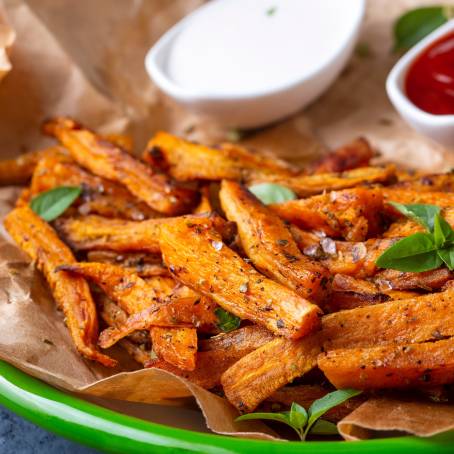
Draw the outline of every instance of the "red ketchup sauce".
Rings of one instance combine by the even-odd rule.
[[[454,30],[443,36],[422,52],[415,60],[410,67],[405,79],[405,90],[408,97],[417,107],[429,113],[439,115],[445,115],[454,114]]]

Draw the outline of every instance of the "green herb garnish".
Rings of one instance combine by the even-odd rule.
[[[282,203],[288,201],[293,200],[297,198],[296,194],[290,189],[281,185],[272,183],[262,183],[253,185],[248,188],[260,201],[266,205],[277,203]]]
[[[271,420],[277,421],[288,425],[297,433],[301,441],[305,441],[308,434],[325,435],[335,435],[338,433],[336,425],[326,420],[320,419],[328,410],[341,404],[351,398],[360,394],[361,391],[350,389],[345,389],[332,392],[313,402],[308,410],[293,401],[290,411],[275,413],[269,413],[259,412],[246,414],[236,418],[236,421],[240,421],[260,419]]]
[[[393,202],[389,202],[397,211],[409,218],[417,222],[426,229],[426,232],[419,232],[402,239],[383,252],[376,262],[378,267],[407,272],[420,272],[427,271],[439,268],[444,263],[450,271],[454,269],[454,231],[444,218],[440,215],[441,210],[439,206],[431,205],[414,204],[406,205]]]
[[[224,332],[229,332],[236,329],[240,326],[241,319],[220,307],[215,309],[215,314],[218,320],[217,326]]]
[[[60,186],[42,193],[34,197],[30,202],[30,206],[33,211],[46,221],[50,222],[58,218],[78,197],[82,191],[82,187]]]
[[[277,7],[273,6],[274,7],[270,7],[266,12],[267,17],[268,16],[272,16],[276,13],[277,9]]]
[[[442,25],[454,16],[454,8],[451,6],[438,5],[440,6],[422,7],[411,10],[399,17],[394,26],[394,51],[397,52],[405,51],[414,45],[437,28]]]

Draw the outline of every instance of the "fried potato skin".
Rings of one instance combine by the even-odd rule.
[[[137,199],[124,187],[104,178],[90,174],[77,165],[71,157],[62,153],[52,153],[44,156],[37,164],[31,182],[31,195],[34,196],[59,186],[81,186],[83,190],[78,210],[82,214],[86,215],[92,213],[107,217],[128,219],[137,221],[148,218],[157,217],[157,213],[146,204]]]
[[[210,297],[223,308],[243,319],[249,319],[269,329],[274,333],[293,338],[302,337],[318,327],[320,309],[285,287],[261,275],[232,250],[223,244],[220,235],[208,225],[193,224],[189,218],[178,219],[161,226],[160,235],[160,244],[164,262],[176,279],[200,293]]]
[[[69,151],[74,160],[80,165],[88,169],[96,175],[118,182],[126,186],[131,193],[157,211],[170,215],[180,214],[188,211],[196,201],[195,192],[190,189],[181,187],[164,175],[153,174],[152,170],[141,162],[135,159],[119,147],[97,136],[68,118],[56,118],[45,123],[44,132],[57,138]]]
[[[434,342],[417,344],[395,345],[367,348],[358,348],[342,350],[333,350],[321,355],[318,360],[318,365],[332,384],[338,388],[372,389],[397,388],[406,388],[441,385],[454,382],[454,338]]]
[[[171,328],[153,327],[150,331],[153,350],[157,355],[165,361],[183,370],[193,371],[196,366],[197,338],[197,331],[193,328]]]
[[[292,289],[301,296],[312,301],[320,301],[324,290],[322,283],[328,280],[328,272],[324,267],[315,261],[301,254],[290,232],[282,220],[266,207],[246,189],[236,182],[224,180],[221,185],[220,198],[223,209],[230,221],[236,222],[242,246],[248,256],[259,271],[271,278]]]
[[[61,241],[51,227],[29,208],[26,206],[12,210],[5,219],[4,224],[9,233],[21,249],[25,251],[36,264],[37,268],[42,271],[51,289],[54,298],[57,304],[63,311],[69,331],[77,349],[84,357],[97,361],[106,366],[111,367],[115,366],[116,362],[96,349],[96,345],[98,334],[98,323],[96,309],[87,282],[81,277],[73,276],[64,272],[56,274],[55,269],[60,265],[64,263],[74,264],[76,261],[70,250]]]
[[[305,199],[294,200],[278,204],[271,205],[271,209],[282,218],[295,224],[299,227],[308,230],[316,230],[324,232],[327,236],[336,237],[342,237],[349,241],[364,241],[366,237],[376,235],[381,229],[381,223],[380,213],[383,207],[382,189],[353,188],[340,191],[335,191]]]
[[[311,165],[312,174],[335,173],[342,172],[361,167],[366,167],[370,165],[370,161],[374,156],[375,153],[370,144],[365,138],[360,137],[349,143],[344,145],[324,156],[322,158]]]
[[[178,180],[187,181],[200,179],[217,181],[223,179],[242,180],[247,176],[255,173],[264,174],[276,174],[285,177],[293,174],[292,170],[282,164],[278,164],[275,159],[269,159],[252,153],[237,145],[229,145],[217,148],[213,148],[193,143],[164,132],[158,132],[149,142],[143,155],[143,160],[155,167],[165,170],[172,176]]]
[[[176,367],[161,360],[149,362],[148,367],[155,367],[169,371],[186,379],[206,389],[211,389],[219,385],[222,373],[242,357],[250,353],[263,345],[272,339],[272,334],[264,328],[254,325],[243,327],[228,333],[224,333],[205,341],[202,341],[200,347],[202,351],[198,351],[196,359],[197,368],[191,372],[181,370]]]
[[[260,177],[256,176],[252,176],[248,181],[249,184],[261,183],[266,182],[276,183],[290,188],[300,197],[307,197],[326,192],[351,188],[358,186],[379,183],[387,184],[392,182],[395,178],[395,167],[390,165],[383,168],[377,167],[363,167],[339,173],[328,173],[313,175],[303,175],[284,178],[272,174]]]

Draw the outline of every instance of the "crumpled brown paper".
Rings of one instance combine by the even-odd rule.
[[[145,74],[142,61],[149,46],[168,28],[191,10],[201,4],[203,0],[126,0],[122,2],[79,0],[75,2],[68,0],[0,0],[0,77],[9,71],[0,84],[0,149],[2,158],[13,156],[24,150],[42,147],[49,142],[38,131],[44,117],[61,114],[71,115],[102,132],[117,132],[126,130],[134,136],[139,150],[155,130],[165,129],[192,139],[210,143],[225,139],[226,132],[221,126],[183,110],[161,96]],[[121,360],[123,370],[110,371],[82,359],[75,351],[60,314],[56,311],[49,293],[41,277],[1,229],[0,241],[0,356],[30,374],[60,388],[100,396],[138,402],[180,405],[193,395],[203,412],[209,428],[216,432],[248,437],[273,439],[277,436],[262,423],[235,423],[236,410],[223,399],[167,372],[156,370],[140,370],[119,350],[113,349],[112,354]],[[244,143],[261,151],[301,164],[325,151],[326,147],[336,146],[358,135],[365,135],[386,159],[428,170],[444,170],[453,167],[454,155],[412,131],[395,113],[384,92],[384,80],[396,57],[390,54],[392,21],[403,11],[423,2],[416,0],[370,0],[360,41],[368,45],[371,54],[366,57],[353,56],[347,68],[325,95],[302,113],[247,137]],[[452,428],[453,406],[403,402],[383,398],[369,400],[338,424],[346,439],[368,438],[376,431],[404,431],[426,436]],[[9,210],[18,190],[13,188],[0,189],[0,218]]]

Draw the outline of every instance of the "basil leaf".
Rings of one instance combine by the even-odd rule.
[[[33,211],[46,221],[50,222],[59,217],[78,197],[81,193],[82,189],[81,187],[61,186],[42,193],[32,199],[30,203],[30,206]]]
[[[391,201],[387,204],[389,204],[402,214],[418,223],[427,229],[428,231],[433,232],[434,226],[434,217],[441,212],[441,208],[435,205],[425,204],[408,204],[406,205]]]
[[[235,420],[235,422],[250,420],[262,419],[267,420],[272,420],[280,422],[291,426],[289,416],[285,414],[281,413],[275,413],[257,412],[255,413],[251,413],[239,416]]]
[[[454,268],[454,246],[451,246],[451,247],[440,249],[437,251],[438,255],[448,268],[451,272]]]
[[[454,234],[453,230],[448,222],[438,214],[434,217],[434,238],[435,244],[437,248],[441,248],[445,245],[449,238],[451,238]]]
[[[310,431],[311,434],[318,435],[338,435],[339,433],[336,424],[333,423],[329,421],[321,419],[320,419],[315,422]]]
[[[409,49],[434,30],[446,22],[450,14],[449,9],[442,6],[435,6],[431,7],[423,7],[414,9],[402,15],[397,21],[394,26],[394,51],[405,51]]]
[[[341,404],[347,400],[353,397],[358,395],[362,392],[354,389],[342,389],[330,393],[319,399],[313,402],[308,411],[308,422],[307,426],[305,430],[305,435],[309,432],[317,419],[318,419],[330,409]]]
[[[399,241],[383,252],[376,261],[376,265],[381,268],[395,269],[400,271],[417,272],[427,271],[438,268],[442,263],[442,261],[436,252],[436,248],[432,234],[426,233],[418,232]]]
[[[254,194],[260,201],[266,205],[276,203],[280,203],[296,199],[297,197],[295,193],[290,189],[281,185],[272,183],[262,183],[260,184],[253,185],[248,188],[250,192]]]
[[[295,402],[293,402],[290,410],[289,419],[290,423],[294,428],[298,429],[302,429],[305,425],[307,421],[308,416],[306,410],[301,406]]]
[[[218,327],[224,332],[229,332],[236,329],[240,326],[241,319],[220,307],[215,309],[215,314],[218,320]]]

